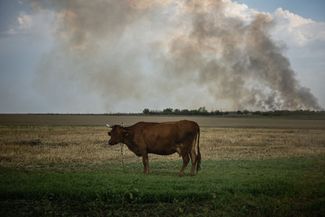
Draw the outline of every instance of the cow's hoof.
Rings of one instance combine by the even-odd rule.
[[[183,174],[185,173],[181,172],[178,174],[180,178],[181,177],[185,175]]]
[[[191,172],[190,175],[191,176],[195,176],[196,174]]]

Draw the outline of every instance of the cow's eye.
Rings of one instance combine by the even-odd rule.
[[[108,132],[108,135],[111,136],[111,132]]]

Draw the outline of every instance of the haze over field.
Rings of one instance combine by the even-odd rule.
[[[286,109],[293,110],[300,109],[321,110],[325,105],[324,87],[325,27],[324,21],[318,21],[300,16],[280,7],[273,12],[264,12],[253,9],[244,4],[229,0],[210,0],[174,1],[170,0],[78,1],[35,1],[18,2],[19,7],[15,25],[1,25],[0,43],[2,56],[0,97],[1,103],[0,112],[138,112],[144,108],[161,109],[166,107],[183,108],[197,108],[205,105],[207,109],[232,110],[263,110]],[[21,50],[26,59],[34,64],[29,68],[24,67],[32,63],[5,61],[15,56]],[[321,3],[312,0],[310,4],[319,4],[319,8],[325,6]],[[20,43],[16,47],[9,44],[15,40]],[[26,41],[32,41],[36,47],[26,45]]]

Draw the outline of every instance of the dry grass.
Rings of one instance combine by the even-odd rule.
[[[201,141],[206,158],[213,159],[264,159],[282,157],[288,157],[325,154],[325,130],[293,129],[288,130],[286,129],[203,129]]]
[[[36,126],[32,127],[0,127],[0,166],[29,167],[33,167],[39,165],[64,164],[97,164],[114,163],[119,162],[121,158],[120,151],[120,145],[112,147],[106,145],[108,138],[106,129],[102,127],[55,127]],[[323,155],[325,152],[325,129],[268,129],[224,128],[202,128],[200,146],[203,160],[210,159],[218,160],[223,159],[264,159],[282,157],[304,156],[309,155]],[[125,162],[141,162],[141,160],[132,153],[124,146],[125,158]],[[176,154],[168,156],[163,156],[151,155],[149,160],[180,160],[179,156]]]

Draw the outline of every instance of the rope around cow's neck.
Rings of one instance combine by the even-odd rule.
[[[119,144],[121,145],[120,154],[121,152],[121,160],[123,171],[125,170],[124,159],[124,153],[123,148],[124,144],[123,143]]]
[[[124,153],[123,149],[124,145],[125,144],[121,143],[121,160],[123,172],[125,170],[124,159]],[[123,121],[121,124],[122,127],[124,127]]]

